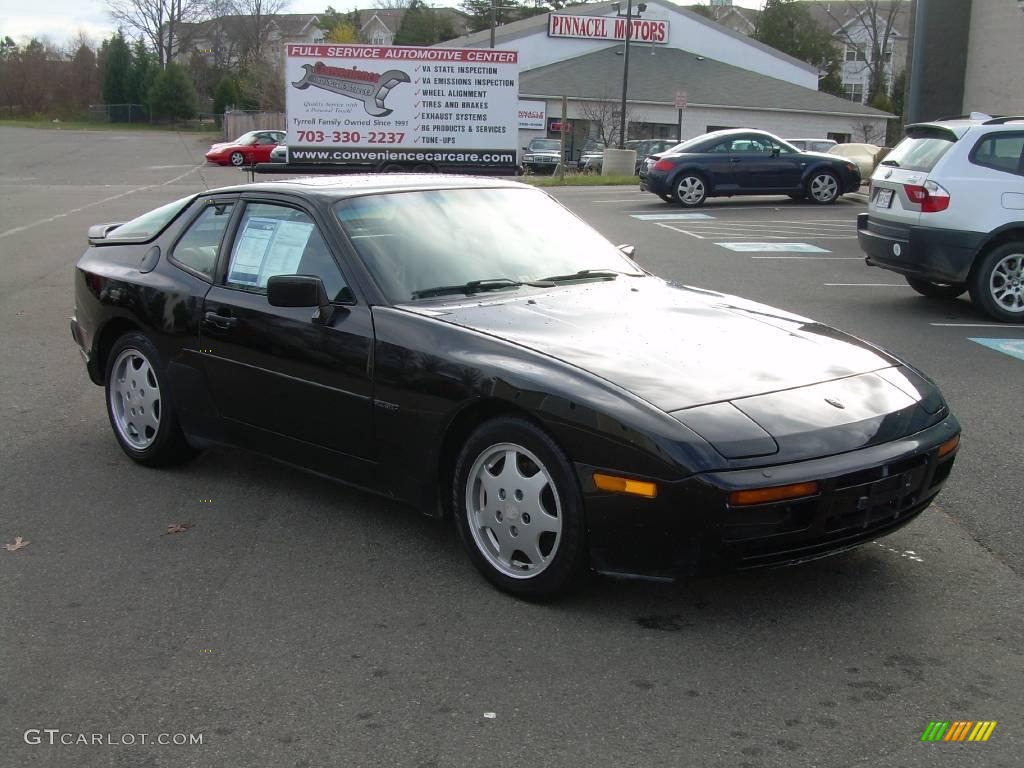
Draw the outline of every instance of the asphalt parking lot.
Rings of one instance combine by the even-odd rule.
[[[1018,351],[1024,329],[989,322],[965,300],[937,302],[918,297],[894,275],[863,266],[852,225],[861,204],[845,201],[825,209],[780,198],[712,201],[699,211],[684,211],[631,188],[571,188],[556,195],[615,242],[635,243],[640,262],[660,276],[777,305],[864,336],[911,360],[937,379],[965,431],[954,475],[934,507],[897,534],[844,555],[795,568],[663,584],[597,579],[578,596],[545,606],[518,602],[490,589],[469,565],[450,528],[415,512],[241,452],[214,450],[175,470],[150,471],[128,462],[111,436],[100,389],[90,384],[67,329],[73,264],[84,248],[87,225],[129,217],[181,196],[243,179],[237,170],[198,166],[204,146],[192,135],[0,129],[0,408],[0,540],[32,542],[19,552],[0,551],[0,766],[133,766],[606,766],[1017,766],[1024,743],[1024,617],[1020,392],[1024,360],[972,339],[1009,339],[1001,348]],[[934,720],[998,721],[987,743],[921,744],[921,733]],[[28,729],[109,735],[117,744],[26,744]],[[122,744],[124,734],[202,734],[202,745]],[[166,535],[168,524],[193,523],[183,534]]]

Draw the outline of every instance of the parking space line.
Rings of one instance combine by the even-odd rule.
[[[627,199],[600,200],[592,200],[588,202],[595,204],[621,203],[624,202],[637,202],[637,198],[631,198]]]
[[[696,213],[646,213],[644,214],[629,214],[633,218],[641,221],[676,220],[713,220],[713,217],[706,214]]]
[[[171,179],[158,183],[133,188],[125,192],[95,201],[61,213],[17,227],[0,232],[0,239],[24,231],[42,224],[46,224],[90,208],[118,199],[162,186],[167,186],[176,182],[196,171],[203,166],[193,166],[187,171]]]
[[[1024,324],[1014,324],[1002,323],[994,324],[972,323],[940,322],[931,322],[929,325],[939,327],[957,327],[980,328],[997,328],[1020,329],[1024,329]]]
[[[969,340],[993,350],[1015,358],[1024,361],[1024,339],[1008,339],[969,337]]]
[[[688,235],[697,239],[706,239],[702,236],[687,230],[677,228],[671,225],[660,222],[655,222],[657,226],[672,230],[676,232]]]
[[[892,287],[909,288],[909,285],[905,283],[897,284],[860,283],[824,283],[823,286],[836,287]]]
[[[822,256],[813,255],[809,256],[805,255],[773,255],[769,256],[751,256],[752,259],[792,259],[815,260],[851,260],[864,261],[861,257]]]

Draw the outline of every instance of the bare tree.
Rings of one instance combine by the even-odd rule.
[[[591,135],[603,142],[609,147],[617,146],[621,120],[620,118],[621,102],[610,98],[602,98],[601,100],[584,102],[580,110],[583,117],[590,123]],[[631,107],[627,103],[626,112],[627,138],[631,116]]]
[[[832,35],[845,44],[864,53],[862,65],[868,72],[867,102],[871,103],[880,94],[888,96],[887,79],[891,64],[893,37],[896,22],[900,14],[905,11],[909,12],[909,4],[903,0],[850,0],[842,3],[818,2],[818,6],[822,8],[838,29]],[[845,10],[847,18],[843,20],[837,17],[836,10],[839,6]]]
[[[242,38],[239,42],[242,54],[248,61],[253,62],[262,60],[265,46],[275,22],[274,17],[282,12],[289,0],[234,0],[232,5],[234,13],[244,18],[240,20]]]
[[[878,145],[880,146],[885,144],[886,136],[886,128],[879,129],[876,123],[870,122],[865,122],[858,125],[857,128],[861,135],[863,143]]]
[[[201,21],[208,17],[210,5],[209,0],[107,0],[109,15],[129,32],[142,39],[155,51],[161,68],[172,61],[176,52],[188,44],[187,25]]]

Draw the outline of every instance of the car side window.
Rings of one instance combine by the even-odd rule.
[[[233,204],[229,202],[208,204],[176,243],[171,255],[171,259],[203,275],[212,280],[223,235],[231,216]]]
[[[715,153],[726,153],[732,151],[733,140],[727,140],[716,145],[707,150],[708,152]]]
[[[270,277],[278,275],[312,275],[321,279],[332,302],[346,303],[353,301],[353,296],[322,235],[307,212],[286,205],[266,203],[251,203],[246,206],[236,234],[225,281],[226,287],[264,293]]]
[[[1018,175],[1024,176],[1024,133],[1004,133],[990,135],[980,140],[971,154],[971,161],[975,164]]]

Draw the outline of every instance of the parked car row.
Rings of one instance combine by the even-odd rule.
[[[255,130],[244,134],[233,141],[213,144],[205,155],[206,162],[239,167],[261,162],[269,162],[272,151],[285,140],[285,132],[277,130]]]

